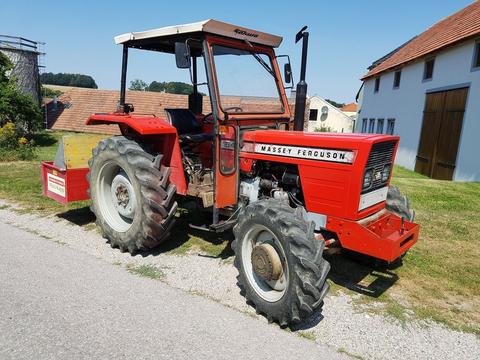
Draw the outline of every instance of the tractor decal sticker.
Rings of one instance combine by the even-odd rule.
[[[234,29],[234,32],[239,35],[243,35],[256,38],[258,37],[258,34],[251,32],[250,32],[240,29],[236,28],[238,29]]]
[[[47,187],[48,191],[52,192],[63,197],[65,197],[65,180],[59,177],[49,173],[47,175]]]
[[[265,154],[299,158],[333,162],[346,163],[351,164],[354,160],[354,152],[350,151],[316,148],[305,147],[289,146],[257,143],[255,146],[255,152]]]

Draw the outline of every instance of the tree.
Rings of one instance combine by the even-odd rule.
[[[172,94],[182,94],[187,95],[193,93],[193,85],[181,82],[162,82],[152,81],[146,89],[146,91],[160,92],[164,92]],[[205,96],[205,93],[198,92],[202,95]]]
[[[325,101],[326,101],[337,108],[341,109],[341,108],[345,106],[345,103],[339,103],[335,101],[329,99],[325,99]]]
[[[146,91],[147,87],[148,89],[148,84],[142,80],[138,79],[135,79],[130,82],[129,90],[138,91]]]
[[[22,93],[18,90],[15,80],[7,75],[8,72],[13,66],[9,59],[0,51],[0,126],[4,125],[8,122],[15,124],[16,130],[22,134],[30,134],[41,128],[42,118],[38,104],[34,102],[30,96]]]
[[[67,86],[79,87],[86,88],[92,88],[97,89],[98,87],[95,81],[91,76],[87,75],[79,74],[63,73],[59,73],[55,74],[50,72],[41,74],[40,81],[44,84]]]

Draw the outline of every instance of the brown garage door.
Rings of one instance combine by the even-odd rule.
[[[435,179],[450,180],[453,178],[461,132],[468,90],[468,88],[432,93],[426,95],[425,106],[423,116],[423,121],[418,152],[416,160],[415,171]]]

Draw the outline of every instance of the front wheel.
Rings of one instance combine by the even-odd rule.
[[[256,202],[245,207],[240,213],[238,222],[234,229],[235,238],[232,247],[235,252],[235,265],[239,271],[238,282],[246,298],[253,303],[258,313],[265,315],[269,321],[276,321],[282,326],[298,323],[310,317],[314,311],[320,309],[323,304],[323,300],[329,288],[326,278],[330,268],[329,263],[322,257],[324,244],[314,238],[314,226],[312,222],[307,222],[304,217],[305,212],[303,208],[293,209],[285,203],[274,199],[267,199]]]

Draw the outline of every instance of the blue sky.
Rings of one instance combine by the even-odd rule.
[[[0,34],[13,35],[46,42],[46,71],[84,73],[93,76],[100,88],[115,89],[119,87],[121,47],[114,45],[113,37],[122,33],[191,22],[212,18],[283,36],[284,40],[277,53],[291,55],[294,74],[298,80],[301,48],[293,43],[295,34],[303,25],[309,25],[310,41],[307,75],[308,92],[338,101],[347,102],[353,101],[360,84],[359,78],[364,74],[368,65],[375,60],[443,18],[471,3],[474,0],[415,0],[393,1],[380,0],[348,1],[252,1],[248,0],[226,1],[99,1],[86,0],[78,1],[50,1],[0,0]],[[188,81],[187,72],[175,69],[174,58],[164,54],[135,52],[130,58],[129,79],[138,78],[148,81]]]

